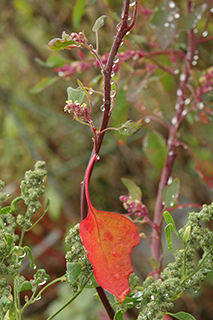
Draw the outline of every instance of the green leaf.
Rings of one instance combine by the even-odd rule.
[[[150,161],[157,170],[161,170],[163,168],[166,158],[167,153],[167,149],[166,144],[164,139],[159,133],[155,132],[149,132],[146,136],[144,140],[144,149]]]
[[[184,312],[179,312],[175,314],[167,312],[166,314],[167,314],[179,320],[196,320],[191,314]]]
[[[75,282],[79,276],[81,272],[81,264],[77,262],[73,262],[73,263],[68,262],[66,263],[67,273],[67,278],[68,282],[72,284],[75,283]]]
[[[165,234],[166,238],[167,246],[170,252],[174,255],[174,249],[173,251],[172,241],[171,228],[171,224],[167,224],[169,225],[166,225],[165,230]]]
[[[171,215],[168,211],[166,211],[163,213],[164,217],[164,218],[167,224],[169,224],[171,229],[175,232],[175,234],[179,237],[174,221]]]
[[[11,206],[7,206],[7,207],[2,208],[0,212],[0,214],[6,214],[10,212],[11,208]]]
[[[92,102],[92,98],[91,93],[90,95],[86,87],[84,87],[83,83],[78,79],[77,78],[77,82],[79,86],[84,93],[90,102],[91,100]]]
[[[46,61],[47,62],[45,62],[38,58],[35,58],[35,61],[39,64],[45,67],[49,68],[53,68],[60,67],[64,65],[65,61],[64,59],[60,57],[55,54],[51,55],[50,55]]]
[[[4,316],[0,319],[4,319],[5,314],[6,314],[10,307],[13,303],[8,297],[4,296],[0,298],[0,300],[1,314]]]
[[[95,278],[94,273],[86,285],[85,288],[95,288],[99,286]]]
[[[4,231],[4,223],[1,217],[0,218],[0,226]]]
[[[9,320],[16,320],[17,319],[16,316],[17,316],[16,309],[14,303],[12,303],[10,304],[9,313]]]
[[[126,136],[130,136],[138,132],[142,127],[143,123],[143,119],[141,119],[136,122],[134,122],[131,120],[126,121],[118,131],[121,134]]]
[[[122,310],[118,310],[120,311],[117,311],[113,319],[114,320],[123,320],[124,319],[123,316],[124,311]]]
[[[55,38],[51,40],[50,41],[48,44],[50,48],[51,49],[55,51],[59,51],[63,49],[71,49],[75,48],[78,44],[75,40],[71,39],[67,40],[66,38],[63,39],[59,38]]]
[[[73,19],[73,23],[75,28],[78,29],[79,29],[81,21],[82,18],[85,13],[86,5],[86,0],[77,0],[74,6],[73,15],[72,14]]]
[[[50,86],[54,83],[60,78],[58,77],[50,78],[46,77],[44,78],[29,91],[34,94],[37,93],[41,92],[41,91]]]
[[[207,8],[207,3],[204,3],[199,6],[195,7],[194,11],[192,12],[190,12],[185,15],[181,15],[179,19],[178,26],[178,28],[180,32],[184,32],[190,29],[195,28],[197,24],[201,18],[203,14]]]
[[[19,292],[21,292],[25,290],[31,290],[32,288],[32,284],[28,281],[24,281],[21,285],[18,291]]]
[[[71,87],[69,87],[67,88],[68,100],[72,100],[73,104],[76,101],[80,102],[79,103],[80,105],[83,101],[85,96],[84,90],[83,92],[82,89],[75,89]]]
[[[162,2],[159,6],[155,8],[155,11],[153,16],[151,20],[151,23],[153,27],[156,34],[158,40],[162,49],[164,50],[169,46],[173,39],[175,35],[178,23],[178,19],[175,19],[175,15],[177,12],[177,7],[175,6],[173,7],[169,6],[169,1],[166,2],[168,3]]]
[[[115,127],[119,127],[122,122],[123,124],[126,120],[129,107],[130,104],[129,103],[126,99],[126,91],[124,90],[123,89],[121,85],[118,88],[118,93],[116,98],[115,103],[112,114],[112,126]],[[127,137],[120,134],[116,131],[114,131],[114,133],[117,139],[119,144],[124,144],[127,138]]]
[[[8,234],[7,237],[7,243],[10,249],[10,251],[11,251],[14,244],[14,240],[12,236]]]
[[[180,186],[179,179],[177,178],[173,180],[171,184],[168,185],[162,189],[162,197],[163,205],[168,208],[169,207],[173,207],[175,204],[179,194],[179,188]]]
[[[189,238],[191,230],[191,225],[188,225],[186,228],[182,237],[184,244],[185,246]]]
[[[109,18],[105,15],[100,16],[97,20],[96,20],[94,25],[92,29],[93,32],[97,32],[104,24],[105,19],[107,19]]]
[[[30,266],[33,270],[35,268],[34,259],[31,249],[27,246],[24,247],[24,248],[27,252],[30,262]]]
[[[132,180],[125,178],[121,178],[122,182],[124,185],[128,190],[129,194],[132,198],[134,200],[141,200],[142,195],[142,191],[141,190]]]

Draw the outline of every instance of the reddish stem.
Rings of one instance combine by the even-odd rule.
[[[194,29],[188,30],[188,51],[186,57],[186,61],[184,64],[182,71],[182,78],[180,82],[179,87],[177,91],[176,110],[169,129],[169,135],[167,143],[167,155],[165,163],[162,172],[159,184],[155,207],[153,223],[158,227],[153,230],[151,235],[150,246],[152,257],[158,262],[159,268],[159,273],[161,272],[163,252],[161,246],[161,227],[164,207],[162,203],[162,195],[161,197],[162,189],[168,184],[168,180],[171,175],[173,166],[176,156],[176,150],[177,134],[180,128],[183,119],[182,114],[185,106],[184,102],[187,96],[187,84],[189,79],[190,73],[189,71],[192,67],[192,63],[195,51],[198,43],[194,33]],[[191,11],[191,1],[187,1],[187,11]]]
[[[93,169],[94,163],[94,157],[98,154],[101,147],[105,132],[104,131],[108,124],[109,119],[111,115],[110,111],[111,101],[110,93],[111,89],[111,74],[114,60],[123,39],[126,33],[133,27],[135,23],[138,4],[138,0],[136,0],[132,21],[130,25],[128,25],[129,8],[130,0],[124,0],[123,11],[121,22],[119,27],[110,52],[108,58],[106,66],[102,72],[104,81],[104,97],[103,99],[104,111],[100,126],[100,132],[104,132],[95,137],[94,141],[95,141],[93,150],[91,155],[81,187],[81,218],[82,220],[87,216],[88,212],[88,207],[87,203],[88,193],[86,198],[85,187],[85,180],[89,185],[89,180]],[[113,320],[115,313],[110,304],[102,287],[95,288],[111,320]],[[87,193],[88,191],[88,185],[87,187]]]

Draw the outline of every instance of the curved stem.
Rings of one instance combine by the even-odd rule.
[[[136,0],[135,9],[133,14],[133,18],[132,22],[129,26],[128,24],[129,8],[130,4],[130,0],[124,0],[123,9],[122,19],[110,51],[107,62],[106,67],[102,71],[104,82],[103,103],[104,107],[104,111],[101,122],[100,127],[100,132],[103,132],[94,138],[94,142],[95,141],[91,156],[89,161],[83,181],[81,187],[81,218],[82,220],[87,216],[88,210],[87,200],[85,186],[85,182],[89,183],[89,179],[91,175],[94,164],[94,156],[99,153],[101,147],[105,132],[104,130],[107,128],[108,122],[111,115],[110,109],[111,105],[111,98],[110,94],[111,90],[111,75],[113,66],[113,62],[115,58],[124,36],[134,25],[136,20],[137,8],[138,4],[138,0]],[[103,288],[99,287],[96,289],[103,304],[111,320],[113,320],[115,314],[104,292]]]

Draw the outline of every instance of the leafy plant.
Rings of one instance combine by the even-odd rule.
[[[135,317],[139,320],[174,318],[182,320],[195,319],[191,314],[185,312],[171,313],[175,300],[179,299],[186,290],[191,289],[198,291],[207,274],[212,271],[213,259],[213,233],[206,226],[213,218],[213,205],[179,204],[181,178],[171,178],[180,148],[189,153],[195,164],[195,170],[206,185],[212,189],[213,167],[210,157],[202,158],[193,151],[193,139],[189,139],[190,133],[199,145],[212,151],[211,143],[208,139],[208,134],[201,139],[199,133],[205,128],[207,133],[212,130],[212,67],[201,71],[196,68],[198,58],[198,47],[213,39],[207,31],[212,10],[210,2],[198,3],[187,1],[179,6],[173,1],[162,1],[154,9],[146,2],[124,0],[121,18],[109,53],[100,54],[99,29],[105,27],[107,16],[103,15],[97,19],[92,29],[96,42],[96,47],[89,43],[85,32],[67,34],[63,32],[61,38],[55,38],[49,42],[49,47],[57,53],[62,50],[78,50],[80,60],[71,64],[63,63],[63,59],[53,57],[39,64],[52,68],[59,75],[55,78],[43,80],[33,88],[33,92],[39,92],[56,81],[76,74],[78,70],[85,71],[95,67],[99,69],[99,75],[86,84],[77,79],[78,88],[69,86],[67,90],[68,96],[64,110],[73,115],[73,119],[90,128],[93,136],[93,147],[81,187],[81,223],[70,230],[65,242],[71,247],[66,256],[67,274],[51,282],[62,281],[67,282],[73,291],[68,301],[47,320],[52,319],[76,298],[85,287],[95,287],[110,319],[119,320],[124,319],[124,313],[135,307],[138,311]],[[130,178],[121,178],[129,194],[119,198],[128,213],[124,215],[97,209],[91,204],[89,192],[89,182],[100,153],[104,137],[109,131],[113,131],[119,145],[125,145],[127,138],[147,128],[143,138],[143,151],[154,169],[149,171],[149,177],[157,177],[158,181],[156,201],[152,217],[150,208],[142,200],[142,190]],[[25,308],[40,297],[46,287],[35,293],[41,284],[48,279],[45,270],[38,270],[32,281],[28,281],[20,275],[21,262],[26,251],[33,267],[34,262],[30,249],[22,246],[24,234],[31,228],[32,213],[37,210],[39,204],[37,198],[42,192],[38,186],[42,182],[37,179],[29,189],[26,181],[21,184],[22,196],[13,201],[10,207],[3,208],[1,213],[3,217],[1,225],[6,248],[3,252],[3,263],[10,263],[10,252],[16,255],[12,262],[16,269],[7,271],[14,279],[14,303],[9,299],[10,291],[5,278],[1,281],[3,297],[0,301],[3,319],[8,311],[10,319],[22,319]],[[140,243],[137,225],[147,224],[152,230],[150,237],[151,262],[153,269],[143,281],[133,274],[133,267],[129,256],[133,247]],[[170,212],[175,209],[187,206],[199,207],[200,212],[191,212],[185,226],[178,230]],[[18,247],[14,246],[19,237],[14,236],[15,220],[11,220],[13,209],[17,202],[24,199],[28,208],[25,216],[17,215],[16,223],[23,227]],[[167,247],[175,260],[164,267],[162,239],[163,218],[166,222],[165,231]],[[81,20],[86,10],[86,1],[76,1],[74,12],[74,25],[79,29]],[[146,17],[150,18],[154,41],[148,41],[139,35],[140,25],[146,26],[150,23]],[[24,289],[32,290],[32,296],[27,300],[25,305],[21,308],[19,294]],[[135,121],[128,119],[128,113],[135,104],[143,117]],[[101,104],[101,120],[97,127],[94,109],[95,104]],[[148,108],[141,102],[148,92],[150,100]],[[174,249],[174,236],[181,242],[180,249]],[[113,300],[108,299],[105,290],[115,296]],[[87,61],[83,53],[86,48],[90,54]],[[160,96],[158,90],[161,85],[166,92]],[[4,227],[5,220],[11,230],[7,233]],[[192,132],[182,130],[186,123]],[[113,18],[118,19],[116,15],[109,11]],[[125,48],[118,52],[125,41]],[[113,127],[108,127],[111,118]],[[136,25],[136,17],[139,11],[138,20]],[[147,237],[141,232],[141,238]]]

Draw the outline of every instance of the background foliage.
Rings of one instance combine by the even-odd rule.
[[[19,193],[19,184],[25,171],[34,166],[34,161],[40,159],[46,161],[48,173],[47,184],[47,196],[51,203],[48,215],[29,233],[27,241],[34,246],[40,266],[43,266],[52,277],[63,275],[65,267],[63,238],[68,228],[79,220],[80,185],[92,146],[91,135],[87,127],[73,121],[63,110],[67,95],[66,90],[68,86],[77,87],[77,79],[81,80],[86,87],[99,74],[95,66],[84,72],[78,71],[70,77],[63,78],[54,71],[53,67],[79,60],[77,51],[54,53],[47,46],[49,40],[60,35],[64,29],[67,33],[84,30],[89,41],[95,45],[95,35],[91,30],[95,20],[104,13],[109,17],[104,27],[100,29],[100,54],[109,50],[116,29],[116,17],[120,18],[122,1],[98,0],[83,1],[65,0],[59,1],[1,0],[0,5],[0,132],[0,167],[1,179],[6,182],[8,192],[15,196]],[[101,152],[102,163],[95,168],[90,188],[94,190],[93,202],[106,210],[125,212],[118,197],[126,192],[120,177],[132,178],[143,190],[143,202],[147,207],[151,215],[154,208],[159,175],[163,160],[160,156],[155,158],[146,147],[146,143],[155,144],[163,156],[165,147],[163,137],[167,138],[165,129],[148,115],[153,114],[160,117],[160,111],[169,119],[173,115],[176,97],[176,84],[172,76],[163,69],[158,69],[146,83],[142,82],[144,69],[147,65],[146,57],[135,62],[133,58],[123,63],[118,73],[119,93],[110,125],[116,126],[130,118],[135,121],[145,116],[145,125],[141,131],[124,142],[111,132],[106,135]],[[179,148],[177,160],[172,175],[180,179],[181,190],[179,203],[195,203],[200,204],[212,202],[212,192],[202,181],[194,169],[195,161],[186,150]],[[197,158],[212,161],[212,123],[206,126],[206,132],[200,131],[200,122],[198,118],[189,117],[181,129],[182,140],[188,144]],[[201,293],[194,295],[187,291],[178,303],[177,308],[190,312],[198,319],[210,319],[213,312],[211,300],[213,279],[209,276]],[[137,40],[146,52],[157,39],[149,21],[154,9],[161,1],[143,1],[139,4],[152,12],[151,14],[139,15],[137,26],[126,40],[121,50],[131,49],[131,44]],[[136,273],[143,279],[152,268],[147,267],[149,262],[148,239],[134,251],[133,256]],[[213,65],[212,46],[211,41],[200,46],[199,59],[195,67],[200,73]],[[62,300],[64,293],[56,287],[34,308],[42,310],[55,299]],[[173,215],[179,227],[187,220],[187,211],[176,211]],[[157,56],[157,63],[174,68],[167,55]],[[96,99],[93,118],[98,120],[101,116],[100,106],[102,101]],[[176,45],[184,51],[185,34],[181,33]],[[198,22],[197,29],[200,33],[205,26],[205,18]],[[207,32],[212,35],[213,24],[209,22]],[[30,319],[36,319],[36,313],[32,306]],[[177,5],[183,9],[186,2],[180,0]],[[44,78],[42,85],[47,84],[44,91],[38,84]],[[160,132],[159,138],[154,138],[153,130]],[[125,110],[122,114],[123,119],[117,117],[120,109]],[[147,227],[142,227],[141,231],[149,234]],[[47,249],[43,250],[42,241],[46,243]],[[212,111],[211,98],[207,103]],[[170,260],[170,256],[166,256],[164,263]],[[156,62],[154,58],[149,60],[151,64]],[[204,1],[195,1],[197,6]],[[98,319],[105,319],[101,313]],[[79,320],[84,319],[84,315],[79,316]],[[88,57],[88,53],[83,51],[84,56]],[[198,81],[196,72],[194,82]],[[91,311],[91,320],[95,317]],[[201,142],[206,139],[206,146]]]

